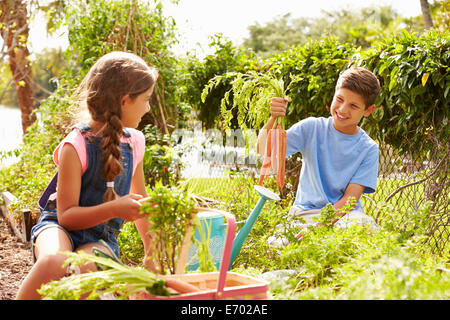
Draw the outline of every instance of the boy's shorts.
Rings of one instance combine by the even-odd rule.
[[[320,216],[321,209],[305,210],[296,206],[292,206],[289,211],[287,219],[290,226],[295,227],[306,228],[311,225],[315,224]],[[379,228],[372,217],[366,215],[362,209],[353,210],[337,221],[334,225],[339,228],[345,228],[349,227],[353,224],[369,225],[372,231],[377,231]],[[278,232],[267,239],[270,246],[279,247],[286,246],[289,242],[285,237],[281,235],[283,231],[283,225],[277,226]],[[298,221],[300,217],[304,219],[306,223],[302,223]]]
[[[49,228],[56,227],[65,232],[69,239],[72,245],[72,251],[74,251],[81,246],[90,243],[97,243],[101,244],[99,240],[102,239],[107,243],[117,257],[119,257],[119,247],[115,235],[103,225],[97,227],[101,232],[92,228],[80,230],[69,231],[60,225],[58,223],[56,210],[44,211],[42,212],[37,224],[32,227],[30,236],[31,250],[34,263],[36,260],[34,249],[36,239],[41,232]]]
[[[368,225],[373,229],[377,230],[378,227],[373,218],[369,216],[364,213],[363,209],[356,209],[351,211],[343,217],[338,220],[334,225],[339,228],[346,228],[353,224]],[[301,208],[296,206],[292,206],[289,211],[288,216],[295,217],[299,217],[303,218],[306,222],[306,224],[300,224],[301,227],[306,227],[309,225],[313,225],[320,216],[320,209],[310,210],[305,210]]]

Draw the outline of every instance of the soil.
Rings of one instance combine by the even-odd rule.
[[[15,299],[16,294],[22,281],[30,270],[33,264],[29,243],[24,243],[13,234],[6,220],[0,213],[0,300],[11,300]]]

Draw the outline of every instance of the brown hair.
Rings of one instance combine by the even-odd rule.
[[[80,85],[81,91],[83,94],[83,99],[92,120],[100,122],[104,124],[98,133],[103,136],[103,178],[107,181],[114,181],[115,176],[119,175],[122,169],[120,162],[121,155],[120,146],[120,140],[123,128],[121,120],[122,116],[122,109],[121,100],[125,95],[129,95],[131,99],[135,99],[139,95],[143,93],[153,86],[157,78],[157,70],[147,65],[144,60],[135,54],[124,52],[112,52],[103,56],[93,65]],[[117,198],[114,188],[108,186],[103,198],[105,202],[113,200]]]
[[[345,70],[340,76],[337,82],[335,90],[342,88],[350,90],[357,93],[363,97],[365,104],[366,109],[375,103],[375,102],[380,90],[380,85],[379,81],[375,75],[370,71],[364,68],[359,67],[355,67]]]

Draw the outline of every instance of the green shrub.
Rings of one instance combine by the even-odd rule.
[[[419,36],[404,31],[402,34],[385,39],[377,44],[374,48],[362,52],[358,64],[371,70],[378,76],[381,86],[381,92],[375,104],[381,107],[374,110],[372,116],[365,118],[362,125],[370,136],[380,141],[385,141],[400,151],[411,151],[415,153],[432,150],[436,146],[430,143],[424,144],[429,136],[442,142],[448,141],[450,137],[449,115],[450,87],[450,32],[430,31]],[[410,145],[414,145],[415,149],[410,149]]]
[[[358,51],[349,44],[343,44],[330,38],[323,38],[319,41],[309,41],[306,45],[294,47],[273,56],[268,62],[273,73],[283,79],[286,87],[288,87],[292,78],[296,79],[287,94],[291,100],[287,109],[286,122],[287,128],[304,118],[311,116],[319,117],[320,116],[329,117],[329,109],[334,93],[335,85],[340,73],[348,67],[351,57]]]
[[[212,40],[209,46],[215,49],[214,54],[207,55],[202,61],[196,57],[189,55],[186,60],[185,80],[184,85],[185,89],[184,96],[185,101],[191,105],[197,112],[197,118],[202,121],[204,126],[208,128],[214,127],[219,119],[220,106],[220,102],[224,95],[231,87],[226,82],[222,83],[211,91],[204,101],[200,99],[203,88],[206,86],[209,80],[218,75],[222,75],[232,71],[239,72],[246,70],[255,70],[257,62],[252,54],[234,46],[232,42],[218,33]],[[237,124],[234,120],[233,124],[235,128]]]
[[[180,172],[182,164],[179,160],[179,156],[174,148],[174,143],[170,135],[166,134],[167,135],[162,134],[156,127],[149,124],[142,130],[144,134],[146,145],[143,163],[144,173],[147,185],[154,186],[157,181],[159,181],[166,185],[167,184],[175,184],[179,181],[181,173]]]

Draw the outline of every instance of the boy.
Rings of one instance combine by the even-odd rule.
[[[320,209],[331,203],[341,218],[335,221],[337,226],[346,226],[351,220],[370,224],[377,228],[372,218],[364,214],[360,198],[363,193],[371,193],[375,192],[377,180],[379,151],[378,146],[358,125],[361,119],[370,115],[375,107],[374,103],[380,90],[379,81],[373,73],[363,68],[356,67],[347,70],[339,77],[330,109],[331,116],[327,118],[317,118],[309,117],[293,125],[286,133],[287,146],[286,157],[298,152],[302,153],[302,165],[299,184],[295,200],[288,214],[303,217],[308,225],[313,224],[313,218],[320,216]],[[287,98],[273,98],[270,105],[271,117],[260,132],[258,138],[259,150],[265,150],[267,128],[272,128],[276,117],[286,115]],[[338,210],[346,205],[347,199],[352,196],[356,199],[356,206],[343,218],[344,214]],[[296,238],[302,238],[300,233]]]

